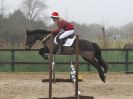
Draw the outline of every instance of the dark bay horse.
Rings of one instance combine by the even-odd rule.
[[[81,39],[79,39],[79,45],[80,55],[81,55],[83,59],[96,68],[99,74],[99,76],[103,82],[105,82],[105,78],[106,78],[104,73],[107,73],[108,69],[108,67],[106,63],[104,61],[101,56],[101,50],[99,46],[95,43],[85,40]],[[43,58],[48,59],[48,53],[50,53],[50,35],[52,35],[52,32],[50,31],[38,29],[34,30],[26,30],[27,35],[25,47],[26,49],[30,49],[34,44],[37,40],[39,40],[43,42],[44,47],[39,50],[39,53]],[[62,53],[63,55],[67,55],[74,54],[75,52],[75,47],[76,43],[74,42],[71,47],[63,47],[63,51]],[[54,49],[53,53],[55,54],[58,48],[58,45],[54,44]],[[53,36],[55,37],[54,33]]]

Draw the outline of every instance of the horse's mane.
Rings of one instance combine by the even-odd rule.
[[[33,30],[26,30],[26,32],[32,34],[37,34],[35,33],[40,34],[49,34],[51,32],[45,29],[35,29]]]

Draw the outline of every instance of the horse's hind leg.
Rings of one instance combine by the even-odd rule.
[[[102,69],[99,63],[95,60],[91,61],[89,61],[90,64],[94,66],[97,70],[99,74],[100,79],[105,83],[106,78]]]
[[[105,78],[106,78],[102,69],[99,63],[94,59],[95,60],[90,60],[83,57],[83,59],[87,61],[89,63],[96,68],[99,74],[100,79],[105,83]]]
[[[101,50],[99,46],[95,43],[93,43],[93,45],[95,49],[95,56],[97,60],[99,63],[99,65],[100,63],[104,70],[104,73],[107,73],[108,71],[108,67],[107,62],[106,64],[102,58],[101,51]]]
[[[106,64],[100,55],[96,55],[96,59],[103,68],[104,69],[104,73],[107,73],[108,71],[108,67],[107,62]]]

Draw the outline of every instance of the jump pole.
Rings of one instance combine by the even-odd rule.
[[[50,43],[51,46],[50,53],[49,66],[49,99],[52,99],[52,70],[53,66],[52,68],[53,56],[53,35],[51,35],[50,40],[51,38]]]
[[[79,95],[80,93],[78,91],[79,87],[78,89],[78,79],[79,65],[79,35],[76,35],[76,47],[75,51],[76,57],[76,77],[75,90],[75,95],[77,99],[79,99]]]
[[[51,45],[50,55],[49,64],[49,98],[38,98],[41,99],[94,99],[94,97],[92,96],[80,96],[79,93],[78,88],[79,90],[78,85],[78,79],[79,65],[79,35],[76,35],[76,46],[75,50],[76,58],[76,75],[75,90],[75,96],[71,97],[63,97],[59,98],[55,97],[52,97],[52,69],[53,55],[53,43],[54,45],[53,41],[54,39],[53,38],[53,34],[50,39],[51,39],[50,45]]]
[[[79,35],[76,35],[76,46],[75,50],[76,58],[76,76],[75,89],[75,98],[72,99],[94,99],[94,97],[92,96],[80,96],[79,88],[78,83],[79,67],[79,52],[80,54],[79,50],[80,46],[79,48]]]

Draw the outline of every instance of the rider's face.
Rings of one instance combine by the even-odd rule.
[[[52,19],[55,23],[57,20],[57,18],[52,18]]]

